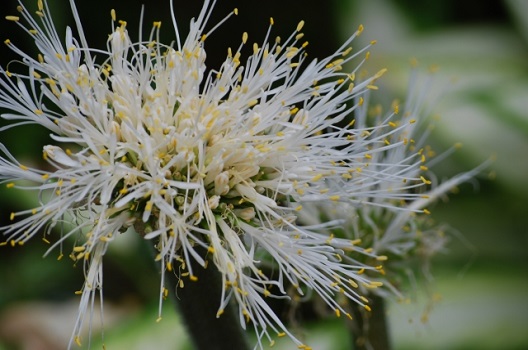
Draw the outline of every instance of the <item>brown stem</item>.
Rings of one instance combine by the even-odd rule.
[[[197,277],[196,281],[185,280],[184,288],[179,288],[179,279],[174,273],[166,272],[167,286],[174,300],[197,350],[245,350],[250,348],[234,308],[228,304],[220,318],[216,316],[221,298],[222,284],[222,277],[213,264],[209,264],[209,268],[204,268],[192,260],[192,273]]]
[[[370,301],[369,305],[372,311],[368,311],[361,306],[357,304],[352,305],[352,310],[353,320],[347,323],[351,333],[355,350],[390,350],[391,348],[388,326],[386,318],[386,312],[383,298],[376,296],[370,296]]]

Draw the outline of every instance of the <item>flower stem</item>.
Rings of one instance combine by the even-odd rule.
[[[372,311],[369,312],[359,305],[355,304],[352,307],[353,320],[347,323],[354,341],[354,350],[390,350],[391,348],[388,325],[386,318],[386,312],[383,298],[371,294],[369,305]]]
[[[179,279],[174,273],[166,272],[167,286],[174,300],[197,350],[242,350],[249,349],[248,343],[234,308],[229,304],[220,318],[216,316],[221,298],[222,286],[222,280],[220,275],[213,265],[205,269],[193,260],[192,267],[193,274],[197,277],[197,281],[186,280],[183,288],[178,288]]]

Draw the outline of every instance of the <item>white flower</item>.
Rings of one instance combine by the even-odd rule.
[[[378,258],[388,256],[388,262],[384,264],[383,275],[371,279],[383,283],[383,287],[372,291],[377,294],[387,297],[391,292],[403,299],[404,295],[393,284],[412,269],[413,258],[419,258],[422,270],[426,270],[432,256],[443,249],[447,241],[444,226],[438,226],[426,216],[430,213],[426,206],[437,200],[462,183],[470,180],[489,166],[490,160],[469,171],[461,174],[440,183],[431,168],[453,153],[462,144],[458,144],[437,155],[427,143],[433,124],[427,125],[427,113],[424,109],[425,97],[429,89],[430,77],[421,84],[414,70],[410,83],[406,101],[401,107],[396,100],[388,113],[384,113],[381,106],[370,106],[368,102],[369,93],[365,95],[365,103],[353,112],[357,127],[364,128],[387,121],[394,131],[389,134],[377,128],[370,137],[383,137],[387,144],[403,142],[405,147],[392,148],[379,152],[373,148],[372,160],[369,170],[382,173],[385,164],[402,164],[398,175],[406,179],[417,179],[402,187],[400,182],[389,179],[380,184],[373,184],[377,190],[384,190],[392,193],[394,197],[375,197],[369,200],[377,205],[365,206],[354,206],[349,203],[316,203],[306,207],[306,211],[300,214],[300,221],[309,224],[320,224],[322,220],[344,220],[343,225],[336,232],[337,237],[359,240],[364,244],[371,246]],[[422,211],[423,215],[416,215],[417,211]],[[418,154],[419,162],[415,159]]]
[[[209,258],[222,275],[224,288],[218,311],[220,316],[230,299],[237,302],[243,328],[245,319],[252,320],[259,338],[272,338],[270,333],[287,334],[299,345],[303,346],[286,328],[266,303],[266,297],[286,297],[285,283],[293,284],[301,295],[305,286],[317,292],[338,315],[347,313],[333,298],[340,294],[368,309],[368,300],[358,293],[357,285],[371,285],[363,270],[378,270],[346,255],[346,251],[380,260],[370,249],[358,247],[351,240],[334,238],[323,233],[337,221],[303,227],[296,223],[297,214],[303,212],[302,203],[343,202],[361,206],[365,204],[387,205],[387,199],[408,200],[416,197],[401,190],[422,184],[418,175],[409,170],[420,167],[420,155],[376,161],[383,154],[405,148],[404,140],[387,141],[395,131],[407,127],[409,120],[394,128],[387,119],[374,126],[353,126],[344,119],[364,103],[361,97],[384,71],[354,84],[355,71],[343,73],[342,66],[357,58],[360,62],[368,57],[367,47],[353,54],[348,44],[362,31],[362,26],[336,53],[320,61],[309,61],[304,50],[307,43],[301,41],[303,21],[287,40],[270,39],[272,25],[261,44],[253,44],[253,54],[242,63],[240,51],[249,38],[244,32],[240,48],[230,51],[219,71],[206,70],[205,41],[213,31],[204,31],[213,6],[207,0],[183,43],[176,29],[177,47],[165,46],[156,40],[161,23],[155,22],[149,39],[135,42],[129,38],[124,21],[116,21],[115,11],[110,12],[115,26],[105,51],[88,47],[75,6],[70,0],[80,38],[74,38],[69,27],[63,43],[54,28],[47,6],[38,0],[38,23],[23,5],[19,6],[20,17],[8,16],[33,38],[40,53],[36,59],[19,50],[11,41],[5,43],[20,56],[29,73],[25,75],[0,68],[0,107],[11,111],[1,116],[12,121],[8,128],[30,123],[49,129],[55,144],[44,147],[43,156],[50,166],[39,168],[20,164],[2,144],[0,162],[0,182],[11,188],[35,192],[41,202],[38,207],[10,214],[13,222],[2,229],[12,245],[24,243],[42,230],[47,237],[55,227],[72,218],[75,223],[52,246],[50,250],[73,237],[75,244],[69,257],[84,264],[86,280],[82,288],[80,310],[71,341],[81,344],[80,330],[94,302],[94,295],[102,290],[102,258],[115,237],[133,225],[146,239],[155,241],[162,272],[172,271],[175,261],[188,270],[180,277],[197,280],[189,262],[193,260],[204,266]],[[276,278],[264,275],[260,267],[267,262],[275,263]],[[196,253],[197,246],[209,250],[208,258]],[[166,290],[162,276],[159,303]]]

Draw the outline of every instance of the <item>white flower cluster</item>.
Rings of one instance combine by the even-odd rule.
[[[266,298],[288,298],[285,286],[290,284],[302,295],[307,288],[316,292],[338,315],[347,313],[334,299],[339,294],[369,309],[368,300],[359,292],[358,285],[377,287],[363,271],[378,271],[386,256],[376,254],[372,247],[359,247],[358,241],[326,235],[326,229],[340,222],[330,221],[307,226],[299,225],[297,218],[306,203],[343,202],[360,208],[367,205],[390,206],[401,199],[412,203],[404,211],[423,211],[419,195],[406,191],[429,182],[418,173],[424,155],[417,151],[400,158],[385,155],[407,153],[406,141],[396,136],[414,122],[402,119],[396,126],[389,118],[370,126],[345,119],[363,105],[363,96],[384,72],[355,83],[356,72],[369,54],[368,47],[352,54],[350,42],[362,32],[362,27],[331,56],[319,61],[306,58],[301,22],[290,37],[271,39],[272,20],[263,42],[253,44],[253,53],[242,62],[241,50],[249,38],[244,32],[239,49],[230,50],[219,71],[206,70],[205,41],[216,27],[206,32],[205,28],[214,5],[206,0],[187,37],[181,42],[175,21],[176,47],[164,45],[157,40],[161,24],[155,21],[149,39],[130,40],[124,21],[117,21],[115,11],[110,12],[114,26],[106,50],[92,49],[86,41],[74,2],[70,0],[79,36],[76,40],[68,27],[64,43],[58,36],[45,1],[39,0],[36,20],[21,3],[18,16],[7,16],[33,38],[40,53],[34,59],[7,40],[6,44],[19,55],[28,73],[15,73],[0,67],[0,108],[10,110],[1,117],[12,122],[0,132],[27,124],[37,124],[49,130],[54,143],[42,149],[47,166],[30,166],[15,159],[4,145],[0,145],[0,182],[10,188],[35,192],[41,205],[11,214],[12,223],[0,229],[8,236],[3,244],[20,245],[43,231],[47,243],[58,225],[73,220],[76,224],[53,243],[50,250],[66,241],[75,242],[69,257],[84,264],[85,276],[78,317],[71,342],[80,344],[80,330],[102,286],[102,259],[108,247],[119,234],[131,234],[130,227],[155,244],[162,272],[177,273],[174,264],[182,266],[180,278],[196,281],[190,262],[195,261],[204,266],[210,261],[223,277],[223,291],[218,310],[220,316],[230,300],[236,301],[243,327],[251,319],[259,338],[286,334],[303,347],[268,306]],[[354,71],[343,73],[343,66],[354,59],[361,61]],[[273,262],[275,277],[262,273],[262,264]],[[364,256],[377,263],[370,266],[355,257]],[[166,291],[162,276],[159,302]],[[207,257],[198,253],[198,248],[207,250]]]
[[[381,129],[374,130],[372,137],[383,137],[387,145],[402,142],[406,147],[390,148],[373,154],[370,170],[383,171],[383,164],[402,164],[399,175],[403,178],[421,180],[424,186],[419,186],[415,183],[403,187],[399,182],[388,179],[382,183],[374,185],[376,189],[393,193],[395,198],[377,197],[367,200],[375,205],[359,206],[344,202],[334,203],[310,203],[299,215],[299,221],[307,224],[316,225],[329,220],[342,220],[343,224],[339,227],[327,230],[327,234],[358,241],[371,247],[376,255],[388,257],[380,274],[370,276],[370,281],[379,283],[383,288],[369,289],[367,285],[362,289],[365,294],[373,293],[383,297],[396,296],[403,300],[408,298],[398,285],[412,273],[412,259],[418,259],[422,269],[427,273],[431,257],[445,248],[448,239],[444,225],[438,225],[426,215],[416,215],[417,211],[430,215],[427,205],[445,195],[463,182],[470,180],[489,166],[489,161],[467,172],[460,174],[440,183],[431,169],[459,148],[462,144],[457,144],[438,155],[427,143],[433,124],[426,125],[424,117],[425,95],[430,89],[430,76],[425,82],[421,82],[416,69],[410,79],[407,101],[401,106],[396,100],[388,112],[384,114],[381,106],[371,106],[366,102],[354,111],[355,125],[360,128],[387,123],[394,128],[394,132],[388,135]],[[366,263],[369,257],[363,256],[358,259]],[[415,158],[417,154],[420,159],[418,163]],[[368,93],[364,99],[370,98]]]

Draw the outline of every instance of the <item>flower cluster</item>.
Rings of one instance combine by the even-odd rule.
[[[434,124],[426,124],[426,120],[423,116],[429,114],[424,111],[426,94],[430,89],[431,76],[420,82],[415,69],[411,75],[406,103],[400,104],[396,99],[387,114],[380,105],[372,106],[365,102],[353,112],[353,116],[357,127],[366,128],[370,125],[377,125],[387,122],[395,131],[389,135],[378,129],[372,133],[384,138],[387,144],[403,142],[404,147],[392,148],[374,153],[369,169],[383,171],[379,166],[387,163],[407,165],[401,167],[399,175],[403,178],[412,179],[420,178],[424,186],[418,186],[414,183],[404,187],[398,182],[390,179],[374,186],[377,190],[393,192],[398,199],[386,197],[372,198],[368,201],[376,205],[358,206],[343,202],[335,203],[312,203],[298,216],[301,222],[314,225],[330,220],[344,220],[340,227],[328,230],[328,234],[361,242],[371,247],[377,256],[386,256],[387,260],[383,266],[382,274],[371,276],[370,280],[384,287],[369,290],[368,286],[363,286],[363,292],[367,294],[371,292],[383,297],[397,296],[400,300],[409,299],[402,291],[401,283],[408,278],[413,266],[412,260],[417,259],[422,270],[427,274],[431,258],[438,252],[443,250],[448,240],[445,225],[437,225],[429,216],[427,206],[446,195],[459,185],[473,178],[489,166],[489,161],[440,183],[432,168],[462,146],[458,143],[438,155],[427,143]],[[369,259],[364,257],[359,260],[365,262]],[[365,101],[369,99],[370,94],[366,94]],[[418,154],[420,161],[414,160]],[[416,215],[417,211],[426,215]]]
[[[422,196],[406,191],[429,182],[418,172],[423,154],[417,151],[403,157],[389,156],[409,151],[404,138],[399,137],[414,121],[404,119],[393,123],[390,117],[371,125],[345,118],[364,105],[363,96],[385,71],[355,82],[356,72],[369,54],[368,47],[353,53],[349,43],[363,31],[362,26],[332,55],[319,61],[307,59],[301,21],[288,39],[271,38],[272,18],[265,39],[252,45],[253,53],[243,61],[240,49],[248,43],[248,34],[243,33],[240,48],[230,50],[219,70],[206,69],[206,40],[215,28],[205,31],[214,4],[206,0],[198,17],[192,21],[186,40],[180,40],[175,20],[176,46],[163,45],[158,39],[161,22],[154,22],[150,37],[133,41],[128,35],[125,21],[117,21],[115,10],[111,12],[113,27],[106,50],[91,48],[86,41],[74,0],[70,0],[79,38],[68,27],[64,42],[59,39],[45,1],[39,0],[36,20],[21,3],[18,16],[7,16],[31,36],[40,53],[34,59],[7,39],[5,43],[19,56],[28,73],[16,73],[0,67],[0,108],[10,110],[1,117],[12,122],[0,132],[27,124],[36,124],[50,131],[53,143],[42,148],[46,166],[22,164],[1,144],[0,182],[12,189],[35,192],[39,206],[10,214],[11,223],[1,229],[8,238],[3,244],[18,245],[43,232],[45,242],[54,241],[49,250],[72,241],[70,258],[85,265],[85,278],[72,343],[81,343],[80,330],[93,305],[95,293],[102,293],[102,261],[106,251],[119,234],[131,235],[135,232],[155,244],[162,273],[160,299],[166,294],[164,272],[180,273],[182,280],[197,281],[191,262],[204,266],[209,262],[223,277],[223,291],[218,310],[219,317],[229,302],[236,301],[243,328],[250,319],[259,338],[288,334],[300,347],[304,345],[291,334],[267,304],[266,298],[288,298],[285,286],[290,284],[301,295],[308,289],[316,292],[339,315],[348,315],[335,298],[338,294],[369,309],[368,302],[357,286],[379,286],[364,271],[378,272],[386,257],[352,239],[329,236],[326,229],[339,224],[339,220],[302,226],[297,219],[309,203],[345,203],[359,209],[369,205],[400,208],[392,203],[417,200]],[[276,272],[274,278],[261,272],[265,264],[273,264]],[[360,62],[352,72],[343,72],[343,66],[354,60]],[[423,210],[423,204],[409,205],[404,212]],[[51,238],[59,225],[63,228],[58,239]],[[367,265],[361,255],[376,263]]]

